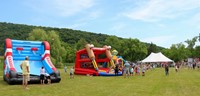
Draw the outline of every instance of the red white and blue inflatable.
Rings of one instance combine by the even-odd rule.
[[[40,69],[43,65],[47,73],[50,74],[52,83],[53,82],[60,82],[61,78],[60,79],[60,74],[59,72],[52,63],[50,57],[50,46],[48,42],[46,41],[41,42],[39,41],[30,41],[16,40],[12,40],[8,38],[5,41],[5,46],[4,63],[4,67],[3,76],[4,80],[10,84],[22,83],[22,71],[20,67],[20,65],[27,55],[29,57],[30,71],[30,79],[29,83],[39,83],[40,81]]]

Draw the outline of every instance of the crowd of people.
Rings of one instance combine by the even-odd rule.
[[[122,68],[119,64],[115,64],[114,72],[117,77],[120,70],[125,78],[129,78],[131,76],[139,76],[141,74],[142,76],[146,76],[145,75],[146,70],[151,70],[155,68],[156,66],[156,64],[141,64],[132,63],[128,61],[127,60]],[[160,64],[162,69],[163,66],[165,70],[165,75],[168,76],[169,74],[169,67],[173,64],[175,69],[175,72],[178,72],[181,66],[182,67],[187,66],[189,70],[190,69],[195,69],[197,67],[199,70],[200,68],[200,62],[178,62],[174,63],[168,64],[166,63]],[[24,61],[20,64],[20,66],[22,70],[23,81],[22,84],[25,89],[29,89],[28,86],[28,82],[30,79],[30,75],[29,77],[30,72],[29,59],[27,56]],[[46,71],[44,67],[42,66],[40,70],[40,82],[42,85],[45,84],[45,79],[47,82],[47,84],[51,84],[51,77]],[[69,76],[70,74],[70,79],[73,79],[74,77],[74,67],[71,67],[70,69]],[[67,66],[64,66],[64,72],[67,73]]]
[[[123,70],[120,70],[118,64],[116,64],[115,71],[115,75],[118,75],[119,70],[122,71],[122,72],[124,76],[124,78],[126,78],[130,76],[135,76],[133,75],[138,76],[140,75],[145,76],[145,71],[151,69],[155,68],[156,67],[152,64],[138,64],[132,63],[128,61],[126,61],[123,68],[121,69]]]

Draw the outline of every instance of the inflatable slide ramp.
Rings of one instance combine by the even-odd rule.
[[[60,80],[61,80],[59,71],[55,68],[51,61],[50,56],[50,47],[49,43],[45,41],[41,42],[37,41],[30,41],[16,40],[12,40],[8,38],[5,41],[5,48],[4,61],[4,65],[3,76],[4,80],[10,84],[22,83],[22,71],[20,67],[20,64],[24,61],[26,56],[30,57],[29,58],[30,70],[30,79],[29,83],[39,83],[40,81],[40,68],[43,66],[48,74],[50,74],[51,80],[53,82],[60,82]]]

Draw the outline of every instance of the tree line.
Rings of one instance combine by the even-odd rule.
[[[193,47],[195,46],[195,42],[197,42],[197,38],[190,40],[186,40],[187,46],[181,43],[179,44],[173,44],[169,49],[158,46],[156,44],[150,43],[151,44],[139,41],[141,40],[130,38],[121,38],[116,36],[112,36],[104,34],[98,34],[90,32],[75,30],[64,28],[43,27],[41,26],[33,26],[21,24],[17,24],[2,22],[0,22],[0,55],[4,55],[4,42],[6,38],[8,38],[20,40],[28,40],[47,41],[50,43],[51,49],[51,55],[53,63],[57,66],[61,66],[64,62],[72,63],[75,61],[75,57],[76,51],[81,49],[84,48],[85,44],[89,43],[94,44],[95,47],[101,47],[104,45],[108,45],[112,46],[112,50],[116,49],[118,51],[118,55],[123,56],[123,58],[127,60],[136,62],[142,60],[152,52],[161,52],[173,60],[178,61],[184,60],[185,59],[189,57],[200,57],[200,46]]]

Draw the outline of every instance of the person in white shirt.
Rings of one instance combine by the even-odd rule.
[[[45,72],[45,70],[43,66],[42,66],[40,70],[40,80],[41,84],[44,84]]]
[[[70,79],[74,78],[74,68],[73,66],[70,70]]]

